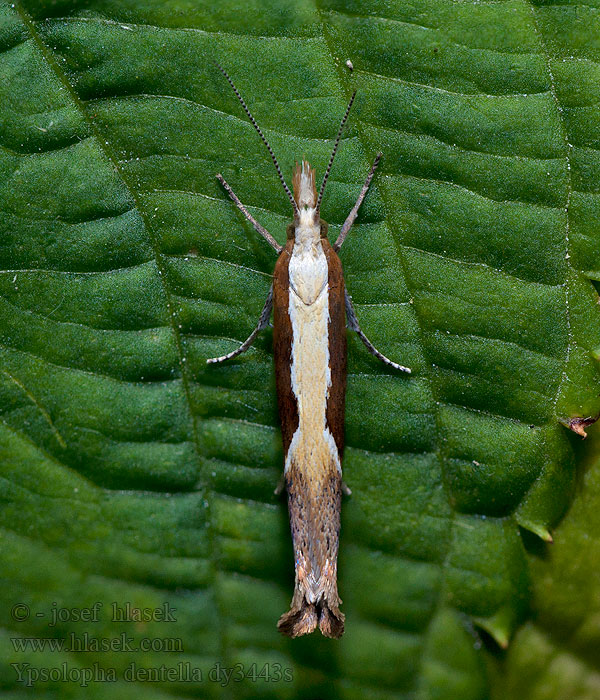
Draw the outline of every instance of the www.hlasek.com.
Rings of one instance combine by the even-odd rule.
[[[73,683],[85,688],[93,683],[115,682],[119,681],[132,682],[152,682],[156,683],[177,682],[199,683],[210,682],[225,687],[231,683],[250,682],[293,682],[293,668],[285,667],[278,663],[252,664],[247,665],[239,663],[232,666],[226,666],[217,661],[209,670],[194,666],[189,662],[180,662],[171,666],[142,667],[132,661],[121,673],[115,668],[101,666],[96,662],[87,668],[64,662],[55,667],[36,667],[26,663],[12,663],[17,682],[29,687],[34,686],[39,683]]]
[[[124,632],[114,637],[94,637],[86,632],[79,635],[72,633],[65,638],[54,637],[50,638],[36,637],[12,637],[11,642],[15,652],[141,652],[149,651],[160,652],[184,652],[183,639],[175,637],[147,637],[135,639]]]

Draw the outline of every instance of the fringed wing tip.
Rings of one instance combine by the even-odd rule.
[[[304,600],[301,609],[293,609],[281,616],[277,626],[280,632],[285,635],[294,638],[311,633],[315,630],[318,624],[320,630],[325,637],[338,639],[344,634],[344,614],[337,609],[330,609],[326,601],[314,605]]]

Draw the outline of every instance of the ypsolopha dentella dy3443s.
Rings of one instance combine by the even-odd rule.
[[[287,185],[272,149],[228,74],[218,65],[268,150],[293,209],[294,219],[287,229],[287,244],[282,247],[250,214],[221,175],[217,176],[230,197],[246,218],[275,250],[279,256],[274,269],[273,282],[255,330],[234,352],[206,361],[218,363],[234,358],[249,348],[259,331],[267,327],[273,310],[273,343],[278,401],[285,458],[284,474],[295,559],[295,586],[290,610],[279,619],[278,628],[284,634],[295,637],[314,631],[318,625],[324,636],[339,638],[344,632],[344,615],[339,609],[340,601],[337,585],[337,561],[339,538],[341,498],[344,489],[341,466],[344,444],[344,417],[346,378],[346,326],[357,333],[369,351],[384,363],[408,374],[411,370],[389,360],[374,347],[361,330],[344,282],[341,263],[337,253],[356,218],[381,157],[377,155],[360,193],[333,246],[328,241],[326,223],[320,219],[320,207],[325,187],[355,94],[351,98],[341,123],[330,159],[318,193],[315,184],[315,172],[306,161],[296,165],[293,175],[293,195]]]

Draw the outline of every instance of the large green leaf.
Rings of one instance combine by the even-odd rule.
[[[545,538],[568,505],[574,480],[571,428],[600,412],[598,296],[589,279],[600,280],[600,251],[595,225],[600,211],[600,120],[597,109],[600,50],[600,11],[591,5],[435,0],[212,3],[188,0],[0,0],[1,271],[0,275],[1,537],[2,685],[16,697],[27,692],[17,674],[55,667],[72,670],[71,682],[40,678],[34,688],[46,697],[131,697],[141,691],[125,669],[171,667],[179,680],[161,676],[143,690],[149,697],[188,696],[484,699],[488,690],[475,622],[503,645],[527,614],[530,581],[520,527]],[[274,625],[291,598],[293,566],[285,503],[272,494],[282,468],[269,333],[246,355],[223,367],[205,366],[206,358],[233,349],[254,327],[269,286],[274,255],[231,204],[213,176],[221,171],[245,204],[282,242],[291,211],[266,151],[212,60],[225,64],[267,134],[286,174],[303,154],[323,173],[341,115],[354,87],[360,91],[321,210],[335,237],[378,150],[385,153],[378,176],[342,253],[346,279],[364,329],[384,353],[415,370],[409,380],[382,366],[352,337],[350,346],[345,477],[354,494],[344,502],[339,580],[348,630],[340,643],[319,638],[283,640]],[[180,651],[69,651],[69,634],[94,637],[178,638]],[[113,622],[110,603],[141,608],[171,605],[177,621]],[[67,619],[49,627],[53,608],[84,608],[103,601],[98,621]],[[13,639],[28,637],[68,638],[64,650],[21,650]],[[96,664],[119,680],[82,687],[75,670]],[[228,684],[215,680],[215,663],[238,673]],[[186,680],[186,663],[204,673],[202,682]]]

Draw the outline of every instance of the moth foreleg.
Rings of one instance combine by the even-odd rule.
[[[372,180],[379,163],[382,156],[380,151],[376,156],[362,189],[356,202],[343,225],[339,235],[333,246],[333,247],[336,252],[340,249],[358,214],[358,211],[367,193]]]
[[[279,253],[283,249],[269,232],[258,222],[254,218],[249,212],[220,173],[216,175],[216,176],[223,186],[234,203],[259,234]]]
[[[249,348],[260,331],[269,326],[269,320],[272,309],[273,301],[273,287],[271,286],[257,325],[256,327],[247,339],[235,350],[224,356],[208,359],[207,364],[224,362],[241,354]]]
[[[394,362],[377,350],[365,335],[361,329],[347,289],[345,289],[345,301],[347,324],[348,328],[356,332],[370,353],[372,354],[384,363],[406,373],[411,373],[411,369]]]

